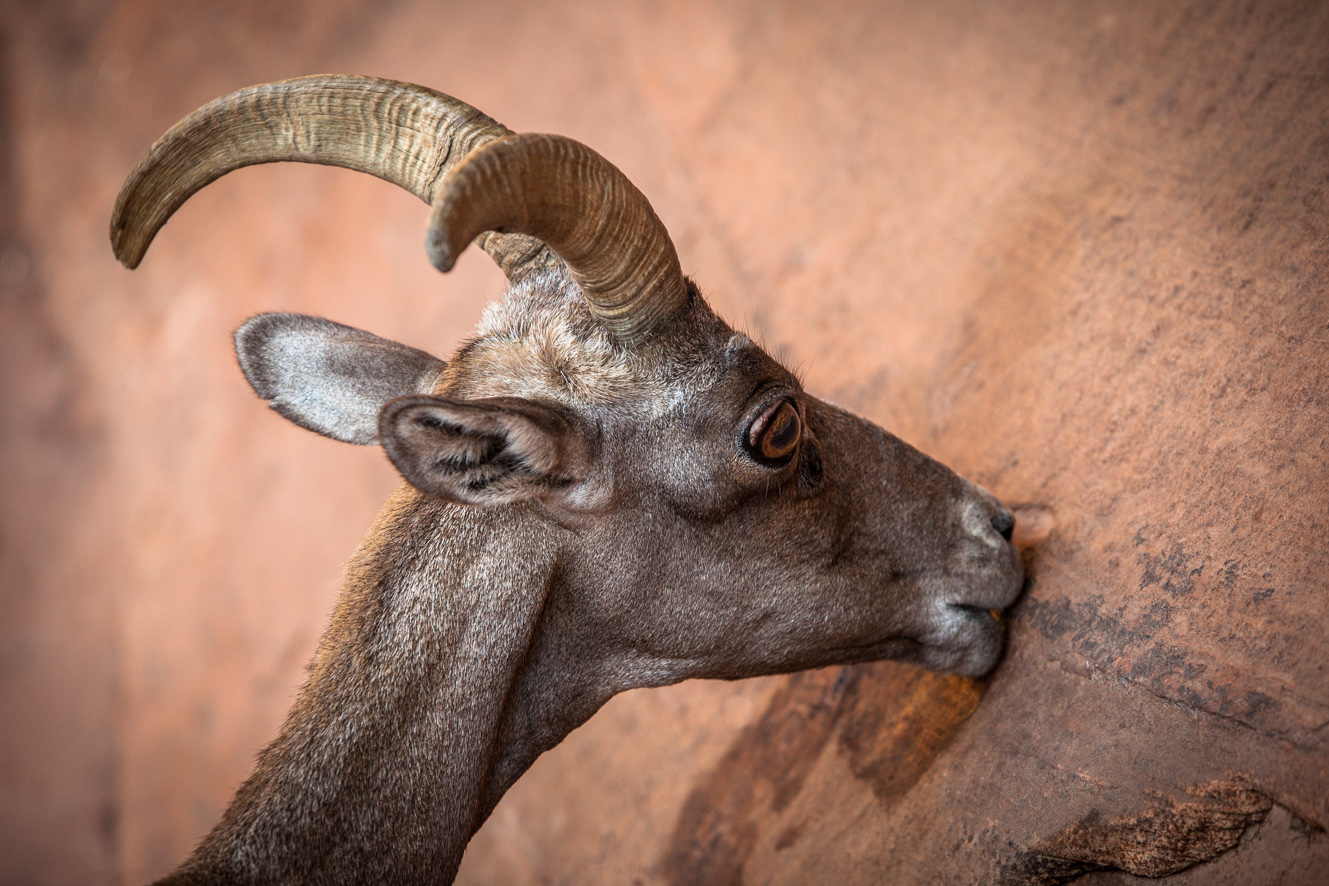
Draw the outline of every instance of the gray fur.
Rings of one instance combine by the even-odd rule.
[[[478,334],[446,365],[417,351],[326,321],[275,314],[254,319],[236,336],[243,366],[259,394],[299,424],[345,439],[365,440],[363,410],[387,398],[377,422],[385,449],[409,482],[390,500],[348,567],[343,593],[292,712],[215,829],[167,883],[447,883],[453,878],[467,841],[522,772],[617,692],[698,677],[733,678],[892,657],[971,676],[988,672],[999,658],[1002,634],[988,610],[1008,607],[1022,587],[1020,557],[1002,534],[1004,509],[990,495],[877,427],[807,394],[793,375],[716,316],[700,297],[645,345],[624,351],[590,316],[574,283],[558,271],[530,275],[485,314]],[[756,415],[783,396],[796,402],[805,426],[796,460],[781,469],[760,465],[744,450],[744,434]],[[431,392],[417,391],[440,368]]]

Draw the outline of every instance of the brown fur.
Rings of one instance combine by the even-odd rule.
[[[453,876],[467,841],[520,773],[618,691],[697,677],[737,677],[891,656],[973,675],[991,668],[1000,649],[998,627],[985,610],[1009,605],[1020,585],[1019,559],[989,523],[1001,509],[990,496],[879,429],[805,394],[794,376],[717,318],[695,292],[690,308],[644,347],[624,350],[593,321],[571,282],[556,272],[529,278],[492,309],[440,377],[428,362],[418,378],[439,378],[432,395],[419,395],[417,375],[400,373],[404,396],[385,404],[378,423],[384,445],[409,481],[388,504],[348,569],[344,592],[294,709],[216,829],[169,882],[440,882]],[[795,463],[777,470],[755,463],[742,446],[744,430],[771,396],[795,399],[806,426]],[[272,358],[263,348],[285,326],[311,328],[308,320],[270,314],[238,333],[242,364],[253,378]],[[319,384],[333,389],[383,370],[379,339],[361,366],[347,351]],[[416,352],[399,345],[411,366]]]
[[[255,390],[287,419],[338,440],[380,444],[408,482],[388,503],[349,566],[341,597],[292,712],[223,817],[168,883],[438,883],[452,880],[467,842],[521,773],[617,692],[696,677],[733,678],[890,657],[971,676],[991,670],[1001,651],[1001,633],[990,611],[1008,607],[1020,590],[1023,570],[1010,538],[1010,514],[990,495],[872,424],[808,395],[795,376],[714,314],[689,282],[686,304],[644,341],[628,347],[591,314],[573,277],[558,267],[529,274],[485,314],[475,337],[447,364],[423,352],[318,318],[275,313],[254,318],[235,333],[240,363]],[[799,433],[772,450],[755,445],[773,408]]]

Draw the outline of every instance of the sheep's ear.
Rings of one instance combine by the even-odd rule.
[[[432,391],[446,364],[425,352],[322,318],[296,314],[267,313],[253,317],[237,330],[234,337],[239,364],[256,394],[269,401],[272,408],[297,425],[335,439],[356,444],[378,443],[378,415],[384,404],[397,397]]]
[[[385,451],[406,480],[422,491],[445,500],[476,505],[497,505],[525,499],[556,500],[573,496],[589,474],[588,441],[572,417],[545,405],[514,397],[460,401],[431,396],[408,396],[389,403],[380,414],[379,433]]]

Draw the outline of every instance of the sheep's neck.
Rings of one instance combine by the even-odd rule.
[[[404,489],[387,505],[349,567],[343,594],[298,698],[277,739],[262,753],[256,771],[238,792],[222,820],[176,875],[179,882],[222,874],[241,881],[304,882],[448,882],[455,873],[465,845],[512,782],[547,748],[590,715],[603,699],[582,699],[562,711],[529,702],[529,688],[550,663],[531,663],[542,611],[549,594],[555,557],[548,534],[510,523],[519,516],[421,504],[413,492]],[[567,698],[567,686],[550,688]]]

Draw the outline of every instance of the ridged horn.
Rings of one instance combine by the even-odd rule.
[[[667,232],[643,194],[613,164],[585,145],[565,137],[533,133],[503,136],[476,149],[446,175],[434,200],[426,242],[431,260],[441,271],[449,270],[459,254],[481,230],[525,234],[540,240],[561,259],[584,293],[592,312],[624,343],[638,343],[679,311],[690,299],[675,248]]]
[[[281,161],[317,163],[366,172],[405,188],[427,203],[432,202],[438,183],[450,168],[477,146],[509,134],[509,130],[469,105],[438,92],[412,84],[358,76],[320,75],[245,88],[209,103],[175,125],[153,145],[123,185],[112,216],[110,234],[116,256],[127,268],[137,267],[158,230],[192,194],[228,172],[249,165]],[[486,235],[480,243],[513,281],[530,270],[558,263],[541,243],[519,236]]]

